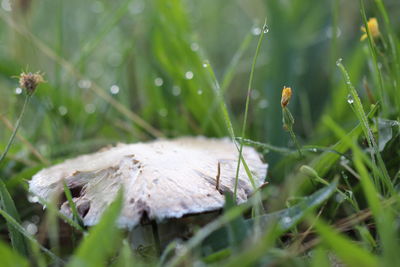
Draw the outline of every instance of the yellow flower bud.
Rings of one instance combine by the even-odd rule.
[[[374,39],[378,38],[380,36],[379,25],[377,19],[373,17],[368,20],[367,25],[371,35]],[[361,30],[363,33],[363,34],[360,39],[361,41],[365,40],[368,36],[367,33],[367,29],[363,26],[362,25]]]
[[[282,91],[281,104],[282,108],[285,108],[288,104],[292,95],[292,91],[290,87],[287,87],[285,85]]]

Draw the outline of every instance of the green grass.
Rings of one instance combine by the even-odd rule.
[[[400,157],[400,28],[396,20],[400,14],[400,4],[396,0],[250,1],[127,0],[111,1],[46,0],[42,1],[12,1],[12,11],[7,10],[7,1],[3,1],[0,10],[0,216],[0,253],[6,266],[190,266],[194,264],[237,266],[329,266],[337,262],[353,266],[396,266],[400,244],[398,236]],[[27,182],[38,170],[79,154],[92,152],[108,144],[151,140],[160,137],[177,137],[186,135],[227,136],[236,141],[239,153],[244,145],[254,146],[269,164],[267,186],[257,191],[247,203],[238,206],[228,200],[222,213],[207,225],[195,228],[188,240],[174,240],[158,254],[156,245],[132,250],[130,235],[117,229],[116,222],[120,209],[122,192],[95,227],[83,228],[75,205],[72,218],[65,217],[51,200],[38,199],[47,209],[28,200]],[[23,71],[44,71],[46,80],[30,98],[15,92],[19,82],[14,77]],[[280,102],[282,86],[292,87],[293,95],[288,107],[294,119],[292,138],[283,128]],[[377,17],[381,35],[375,39],[368,24],[370,17]],[[361,25],[367,29],[368,38],[361,42]],[[243,158],[239,157],[243,167],[251,180],[252,176]],[[72,194],[66,186],[65,196],[72,203]]]

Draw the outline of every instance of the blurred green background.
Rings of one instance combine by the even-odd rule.
[[[46,82],[38,87],[29,104],[16,139],[4,161],[0,161],[0,213],[9,222],[8,213],[17,220],[13,223],[0,225],[2,241],[23,234],[33,242],[28,257],[40,259],[38,244],[43,244],[64,259],[69,258],[75,241],[65,224],[58,224],[56,212],[28,202],[27,181],[40,169],[79,154],[92,152],[106,145],[151,140],[155,138],[200,135],[215,137],[229,136],[228,125],[232,124],[236,136],[241,136],[250,73],[258,41],[263,37],[254,72],[245,137],[268,145],[257,146],[269,165],[267,180],[271,183],[262,190],[266,213],[261,217],[281,222],[286,226],[282,229],[272,227],[258,228],[258,224],[243,224],[252,222],[250,216],[242,216],[243,206],[227,205],[218,219],[222,226],[242,234],[236,241],[228,234],[216,241],[230,239],[229,266],[245,266],[241,262],[278,263],[293,261],[293,266],[310,266],[310,258],[317,267],[333,251],[345,262],[358,266],[360,261],[374,266],[383,259],[388,267],[398,262],[398,206],[399,171],[400,49],[398,39],[400,28],[400,0],[365,0],[365,22],[360,12],[362,1],[338,0],[283,0],[245,1],[207,0],[199,1],[177,0],[116,0],[112,1],[46,0],[0,0],[0,152],[4,151],[25,99],[17,78],[21,72],[44,72]],[[131,264],[129,244],[124,241],[117,246],[104,246],[97,238],[118,239],[114,223],[119,210],[114,207],[110,218],[106,216],[100,229],[93,226],[80,244],[85,248],[82,259],[105,259],[110,256],[102,250],[118,251],[123,263]],[[288,107],[295,118],[294,130],[306,156],[299,158],[288,132],[283,129],[280,99],[283,86],[290,86],[294,93]],[[361,26],[371,17],[377,17],[381,33],[379,37],[361,41]],[[199,242],[186,252],[185,261],[200,259],[195,249],[201,245],[197,234],[209,230],[211,224],[198,230],[185,245]],[[340,57],[361,99],[359,100],[348,79],[344,78],[335,64]],[[177,243],[170,243],[176,259],[182,255]],[[318,206],[319,211],[310,224],[309,212]],[[214,250],[212,264],[221,259],[220,251]],[[0,251],[11,253],[11,249],[0,242]],[[229,119],[224,112],[225,104],[229,113]],[[232,211],[236,212],[236,217],[229,217]],[[347,233],[338,236],[336,230]],[[374,113],[367,119],[365,113]],[[272,212],[289,207],[279,213]],[[333,226],[325,226],[324,220]]]

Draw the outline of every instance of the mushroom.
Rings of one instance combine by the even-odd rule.
[[[227,138],[221,139],[214,139],[202,137],[183,137],[171,140],[161,139],[146,143],[122,144],[104,149],[92,154],[83,155],[40,171],[29,181],[29,190],[34,194],[49,201],[56,194],[62,194],[64,181],[70,189],[79,214],[82,218],[84,225],[89,226],[95,225],[108,205],[112,202],[121,186],[124,190],[124,201],[118,224],[122,228],[131,230],[145,219],[160,222],[166,219],[179,218],[185,215],[198,214],[219,210],[224,206],[224,192],[234,193],[238,154],[235,144]],[[250,147],[243,147],[243,156],[252,174],[256,187],[261,186],[266,176],[267,164],[263,163],[255,149]],[[243,166],[241,166],[238,177],[237,197],[236,202],[241,203],[245,202],[254,190]],[[61,206],[61,212],[67,215],[72,216],[67,200]]]

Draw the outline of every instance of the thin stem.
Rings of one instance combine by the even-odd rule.
[[[289,128],[289,132],[292,139],[295,144],[298,151],[300,157],[303,157],[303,154],[302,154],[300,145],[292,128]]]
[[[3,153],[0,158],[0,164],[6,156],[15,138],[17,132],[19,128],[21,120],[25,111],[27,105],[32,95],[26,94],[25,100],[20,114],[18,118],[15,126],[11,136]]]
[[[256,49],[251,68],[248,86],[246,100],[245,110],[243,123],[242,127],[241,136],[243,138],[245,138],[245,129],[246,129],[248,113],[250,98],[252,88],[254,73],[255,68],[259,52],[263,38],[264,34],[265,34],[267,29],[266,20],[265,20],[258,43]],[[236,200],[237,193],[238,181],[240,167],[242,156],[243,147],[243,143],[241,142],[240,141],[239,153],[238,164],[237,164],[235,181],[234,192],[234,199]]]

